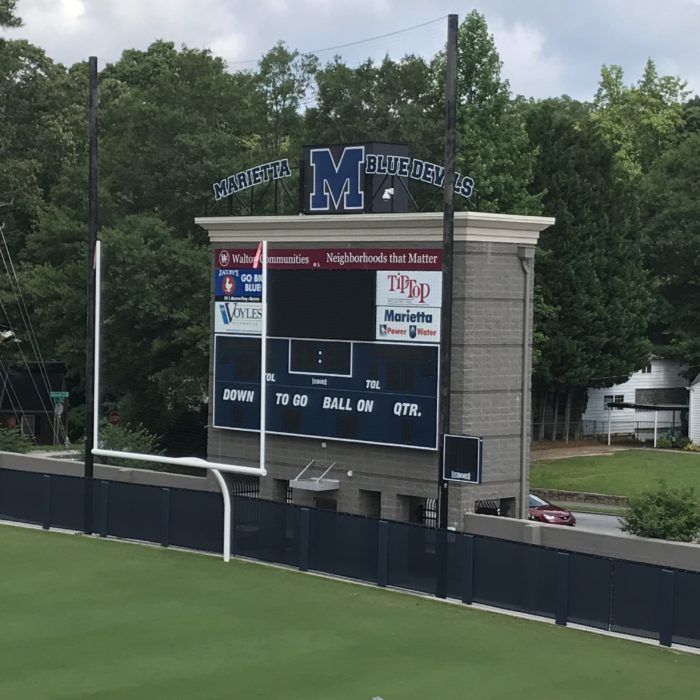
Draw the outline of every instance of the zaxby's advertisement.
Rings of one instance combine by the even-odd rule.
[[[214,273],[214,290],[215,300],[221,301],[260,300],[262,296],[262,272],[258,269],[217,268]]]

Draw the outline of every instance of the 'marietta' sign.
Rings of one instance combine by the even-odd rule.
[[[442,188],[445,180],[445,166],[409,156],[407,145],[368,143],[360,145],[303,146],[300,173],[300,194],[301,210],[307,214],[374,213],[394,213],[408,211],[408,191],[406,181],[411,180]],[[229,196],[263,183],[290,177],[292,173],[287,158],[256,166],[229,176],[213,185],[215,200]],[[468,199],[474,191],[474,180],[457,172],[455,176],[454,194]]]
[[[259,184],[292,176],[291,175],[288,159],[281,159],[253,167],[248,169],[231,175],[218,182],[213,185],[215,199],[218,200],[238,192],[243,191]]]

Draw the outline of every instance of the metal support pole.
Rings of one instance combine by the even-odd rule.
[[[526,247],[519,247],[518,254],[524,274],[523,291],[523,330],[521,354],[521,428],[520,464],[519,519],[528,519],[529,491],[528,464],[528,451],[530,432],[530,426],[528,422],[528,412],[530,396],[530,373],[531,357],[530,353],[531,335],[530,325],[531,307],[530,298],[531,276],[535,253],[534,248]]]
[[[261,304],[262,308],[261,331],[261,360],[260,383],[260,430],[259,465],[261,470],[265,470],[266,454],[266,410],[267,382],[266,378],[267,374],[267,333],[268,305],[267,301],[268,297],[267,264],[267,242],[265,239],[261,244]]]
[[[94,317],[96,289],[94,264],[97,233],[97,136],[98,122],[97,118],[98,96],[97,92],[98,84],[97,57],[91,56],[89,61],[88,119],[89,127],[88,210],[87,273],[86,361],[85,386],[86,416],[85,421],[85,450],[84,477],[86,481],[84,491],[83,530],[87,535],[92,532],[93,491],[92,487],[93,469],[93,450],[95,439],[93,420],[95,409],[93,391],[93,385],[95,354],[94,341]]]
[[[654,430],[653,445],[655,449],[657,446],[657,440],[658,418],[658,410],[654,410]]]
[[[444,435],[450,431],[450,401],[452,322],[453,266],[454,226],[454,194],[456,147],[457,52],[458,20],[457,14],[449,14],[448,19],[446,92],[445,172],[443,196],[443,243],[442,266],[442,299],[440,357],[440,421],[438,447],[438,528],[446,528],[448,517],[448,482],[442,479],[442,466],[444,451]]]

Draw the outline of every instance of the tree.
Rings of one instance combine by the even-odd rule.
[[[157,215],[173,228],[176,236],[190,235],[203,244],[202,232],[193,223],[194,216],[210,213],[212,183],[250,164],[249,155],[263,113],[255,105],[256,86],[254,77],[244,73],[228,74],[223,60],[213,57],[209,51],[184,48],[178,52],[171,42],[157,41],[145,51],[127,50],[116,63],[105,68],[100,75],[100,160],[101,181],[100,221],[110,227],[123,215],[148,213]]]
[[[667,149],[676,143],[683,124],[683,100],[687,96],[686,83],[679,78],[670,76],[659,76],[654,62],[650,58],[646,64],[642,78],[633,86],[626,86],[623,81],[623,69],[616,65],[602,67],[600,83],[594,101],[593,117],[607,143],[614,148],[624,171],[633,179],[648,171],[654,161]]]
[[[80,96],[66,70],[49,59],[42,50],[23,40],[12,41],[0,40],[0,201],[11,202],[12,206],[3,210],[7,238],[14,255],[22,248],[26,234],[37,222],[41,208],[50,198],[65,169],[73,163],[84,142],[84,105],[79,103]]]
[[[458,45],[457,168],[462,174],[472,176],[476,184],[475,206],[478,210],[515,214],[539,214],[541,209],[538,192],[531,188],[536,153],[530,144],[522,113],[511,99],[509,82],[501,78],[502,63],[484,17],[476,11],[471,11],[459,27]],[[435,63],[440,90],[438,94],[444,95],[444,56],[440,55]]]
[[[685,542],[691,542],[695,540],[700,530],[700,515],[693,488],[670,488],[661,480],[657,489],[643,491],[640,495],[631,498],[629,505],[620,521],[622,531],[638,536]]]
[[[279,158],[284,155],[295,157],[297,153],[291,154],[286,151],[292,142],[297,147],[303,120],[300,110],[309,92],[318,61],[314,55],[302,55],[297,51],[290,51],[283,42],[279,42],[261,58],[255,83],[262,98],[262,124],[266,125],[262,135],[266,156]]]
[[[0,27],[7,27],[9,28],[22,26],[22,19],[16,15],[16,0],[0,0]]]
[[[103,402],[119,408],[125,422],[144,425],[151,432],[162,435],[184,415],[196,416],[207,392],[207,362],[209,346],[209,253],[206,247],[196,247],[186,238],[178,237],[159,217],[144,214],[125,217],[112,227],[100,231],[103,246],[102,389]],[[54,230],[66,246],[76,245],[75,258],[26,262],[19,271],[28,307],[33,308],[33,322],[43,347],[48,347],[68,365],[71,388],[79,395],[84,381],[86,248],[80,245],[83,232],[68,219],[56,223]]]
[[[305,116],[307,138],[317,142],[395,141],[409,143],[415,156],[427,159],[442,157],[443,132],[436,128],[436,120],[444,121],[442,103],[436,100],[436,87],[431,67],[420,57],[409,55],[396,62],[386,56],[379,66],[368,59],[355,68],[348,67],[338,57],[316,72],[317,97],[315,105],[307,110]]]
[[[553,395],[555,420],[559,412],[560,395],[564,401],[566,421],[579,408],[587,386],[612,384],[615,378],[624,378],[647,362],[649,349],[646,334],[649,305],[648,281],[643,269],[636,202],[620,173],[613,154],[596,131],[585,106],[567,98],[529,104],[525,112],[530,138],[538,150],[533,191],[543,193],[544,213],[556,217],[556,224],[543,232],[539,246],[536,270],[536,362],[534,366],[536,396],[540,409],[539,423],[543,431],[548,396]],[[568,440],[567,424],[564,433]]]
[[[698,274],[700,263],[700,132],[694,132],[678,145],[659,158],[652,168],[644,186],[645,202],[644,232],[647,263],[656,280],[656,301],[652,337],[658,352],[676,358],[689,365],[691,378],[697,374],[700,366],[700,278]]]

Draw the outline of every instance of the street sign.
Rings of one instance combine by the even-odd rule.
[[[50,391],[50,398],[58,401],[62,401],[69,397],[69,391]]]

